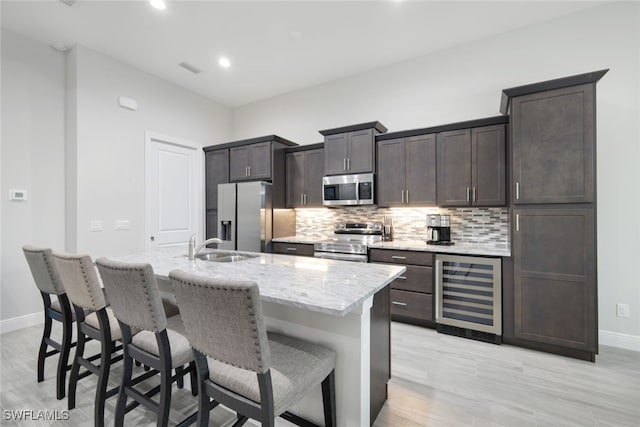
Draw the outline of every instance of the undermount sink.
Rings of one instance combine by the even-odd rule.
[[[259,255],[248,254],[244,253],[232,252],[208,252],[199,254],[195,258],[201,260],[215,262],[236,262],[254,258],[258,257]]]

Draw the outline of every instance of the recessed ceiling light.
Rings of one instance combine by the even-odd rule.
[[[229,59],[225,57],[221,57],[218,62],[221,67],[225,68],[229,68],[231,65],[230,61]]]
[[[302,37],[302,33],[299,31],[291,31],[290,34],[290,38],[293,40],[300,40]]]
[[[149,0],[150,5],[155,8],[161,10],[167,9],[166,8],[166,4],[164,0]]]

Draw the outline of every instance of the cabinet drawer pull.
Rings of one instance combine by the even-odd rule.
[[[289,251],[297,251],[297,248],[289,247],[287,247],[286,250]]]
[[[401,280],[406,280],[408,279],[404,276],[399,276],[398,279]]]
[[[392,301],[392,304],[400,306],[407,306],[407,304],[405,303],[394,301]]]
[[[394,255],[390,258],[395,259],[397,259],[406,260],[406,257],[402,256],[396,256]]]

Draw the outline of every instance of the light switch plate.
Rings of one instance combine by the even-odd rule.
[[[90,221],[90,231],[93,232],[102,232],[103,230],[103,221],[97,220],[92,220],[94,221]]]
[[[130,221],[128,220],[117,220],[115,223],[115,229],[118,230],[128,230],[131,228]]]

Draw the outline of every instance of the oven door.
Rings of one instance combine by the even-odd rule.
[[[351,254],[331,252],[314,252],[314,257],[326,259],[341,260],[354,262],[358,262],[367,263],[368,259],[367,255],[359,254]]]

